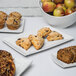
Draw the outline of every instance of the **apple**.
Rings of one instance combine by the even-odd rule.
[[[58,17],[66,15],[65,14],[65,10],[64,12],[63,8],[56,8],[53,13],[53,15]]]
[[[67,8],[73,8],[75,5],[75,0],[64,0],[64,3]]]
[[[73,9],[69,8],[68,8],[65,13],[65,15],[68,15],[73,13],[74,12]]]
[[[53,0],[41,0],[42,4],[44,2],[51,2]]]
[[[56,8],[63,8],[65,12],[66,10],[66,8],[64,4],[58,4],[57,3]]]
[[[45,12],[53,12],[56,7],[56,4],[53,2],[43,2],[42,7]]]
[[[65,0],[54,0],[54,1],[56,4],[61,3],[65,2],[63,1]]]

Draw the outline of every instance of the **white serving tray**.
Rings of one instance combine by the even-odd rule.
[[[22,57],[18,58],[14,58],[15,68],[16,66],[16,71],[15,76],[19,76],[31,65],[32,61],[25,58],[20,58]]]
[[[51,58],[53,61],[55,63],[59,66],[63,68],[67,68],[76,67],[76,63],[72,63],[68,64],[61,61],[57,59],[57,52],[53,52],[52,54],[51,52]]]
[[[3,39],[2,41],[12,48],[14,49],[21,54],[25,56],[33,54],[46,50],[47,52],[47,49],[51,49],[51,48],[61,44],[67,42],[74,39],[72,38],[74,37],[68,36],[70,35],[65,34],[62,32],[50,26],[45,26],[48,27],[52,30],[55,31],[56,31],[62,34],[64,38],[65,39],[54,41],[47,41],[47,39],[45,39],[45,41],[44,45],[40,50],[36,50],[32,45],[27,51],[21,47],[16,45],[16,40],[19,38],[26,37],[27,36],[28,38],[29,35],[25,33],[20,35],[18,35],[15,37],[8,37]],[[39,29],[38,28],[38,30],[39,30]],[[33,29],[33,31],[34,31],[34,30]]]
[[[1,28],[0,31],[2,33],[22,33],[24,29],[25,23],[25,19],[23,18],[22,17],[20,27],[16,30],[12,30],[8,29],[6,25],[5,26],[2,30]]]

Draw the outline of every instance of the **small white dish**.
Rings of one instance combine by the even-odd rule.
[[[7,45],[11,47],[21,54],[25,56],[29,55],[40,52],[45,50],[48,51],[46,50],[56,46],[69,41],[74,39],[72,38],[74,37],[68,36],[70,35],[65,34],[62,32],[50,26],[51,27],[47,26],[44,26],[47,27],[48,27],[52,30],[55,31],[56,31],[63,35],[64,39],[55,41],[48,41],[46,38],[45,41],[44,45],[41,49],[37,50],[33,47],[35,46],[31,46],[27,51],[21,47],[17,45],[16,44],[17,39],[19,38],[26,37],[26,33],[19,35],[18,35],[15,37],[8,37],[3,39],[2,41],[7,44]],[[27,37],[29,36],[28,34]],[[38,28],[38,30],[39,30],[39,29]]]
[[[16,69],[15,76],[19,76],[31,65],[32,61],[25,58],[20,58],[22,57],[18,58],[14,58],[14,61]]]
[[[25,19],[23,18],[22,17],[20,27],[16,30],[11,30],[6,27],[8,26],[6,26],[2,29],[0,29],[0,33],[22,33],[24,29],[25,23]]]
[[[53,61],[55,63],[59,66],[63,68],[67,68],[76,67],[76,63],[72,63],[68,64],[61,61],[57,59],[57,52],[53,52],[55,53],[51,53],[51,58]]]

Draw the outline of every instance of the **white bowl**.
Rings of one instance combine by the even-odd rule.
[[[49,24],[52,26],[63,28],[70,26],[76,22],[76,12],[73,13],[69,15],[61,17],[58,17],[50,15],[43,11],[45,10],[42,9],[42,5],[41,0],[39,3],[42,14],[44,18],[48,23]]]

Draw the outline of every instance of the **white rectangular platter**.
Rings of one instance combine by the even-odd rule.
[[[61,61],[57,59],[57,52],[53,52],[55,53],[51,53],[51,58],[53,61],[55,63],[59,66],[63,68],[68,68],[76,66],[76,63],[72,63],[68,64]]]
[[[32,61],[25,58],[20,58],[22,57],[18,58],[14,58],[15,68],[16,66],[16,71],[15,76],[19,76],[31,65]]]
[[[25,23],[25,19],[23,18],[22,17],[20,27],[16,30],[12,30],[8,29],[6,25],[5,26],[3,29],[0,29],[0,33],[22,33],[24,29]]]
[[[16,40],[19,38],[26,37],[30,36],[29,35],[25,33],[20,35],[18,35],[15,37],[8,37],[3,39],[2,41],[8,45],[12,48],[14,49],[21,54],[25,56],[29,55],[40,52],[46,50],[47,52],[47,49],[51,49],[51,48],[61,44],[67,42],[74,39],[72,38],[74,37],[68,36],[70,35],[65,34],[62,32],[50,26],[45,26],[48,27],[52,30],[55,31],[56,31],[63,35],[64,39],[55,41],[47,41],[47,39],[45,39],[45,41],[44,45],[40,50],[36,50],[32,45],[27,51],[19,46],[16,45]],[[34,31],[33,29],[32,31]],[[38,30],[39,30],[39,29],[38,28]]]

